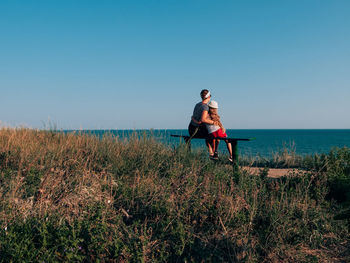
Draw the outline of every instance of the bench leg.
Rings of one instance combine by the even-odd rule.
[[[238,142],[236,141],[231,141],[232,147],[232,151],[233,167],[234,171],[237,172],[239,167],[238,160]]]

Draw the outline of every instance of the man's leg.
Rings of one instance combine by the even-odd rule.
[[[209,152],[209,155],[212,156],[213,156],[214,152],[214,150],[213,150],[215,146],[214,145],[214,140],[206,139],[206,144],[208,148]]]

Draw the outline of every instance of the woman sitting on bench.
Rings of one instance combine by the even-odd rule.
[[[218,103],[215,101],[211,101],[208,106],[209,106],[209,116],[210,118],[213,122],[213,124],[206,124],[207,129],[209,134],[210,135],[208,136],[213,138],[211,147],[213,148],[214,154],[209,157],[212,159],[218,159],[218,148],[219,142],[220,140],[215,138],[226,138],[227,136],[226,131],[222,124],[220,120],[220,116],[218,114]],[[232,156],[232,147],[231,143],[227,140],[225,140],[229,154],[230,154],[229,159],[231,162],[233,161]]]

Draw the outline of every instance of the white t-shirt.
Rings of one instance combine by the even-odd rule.
[[[207,128],[209,134],[210,134],[220,129],[220,127],[216,125],[212,124],[206,124],[206,128]]]

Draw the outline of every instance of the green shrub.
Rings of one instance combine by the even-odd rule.
[[[326,164],[325,171],[326,171],[330,187],[329,197],[333,198],[340,202],[350,202],[350,148],[334,148],[329,154],[326,159]]]

